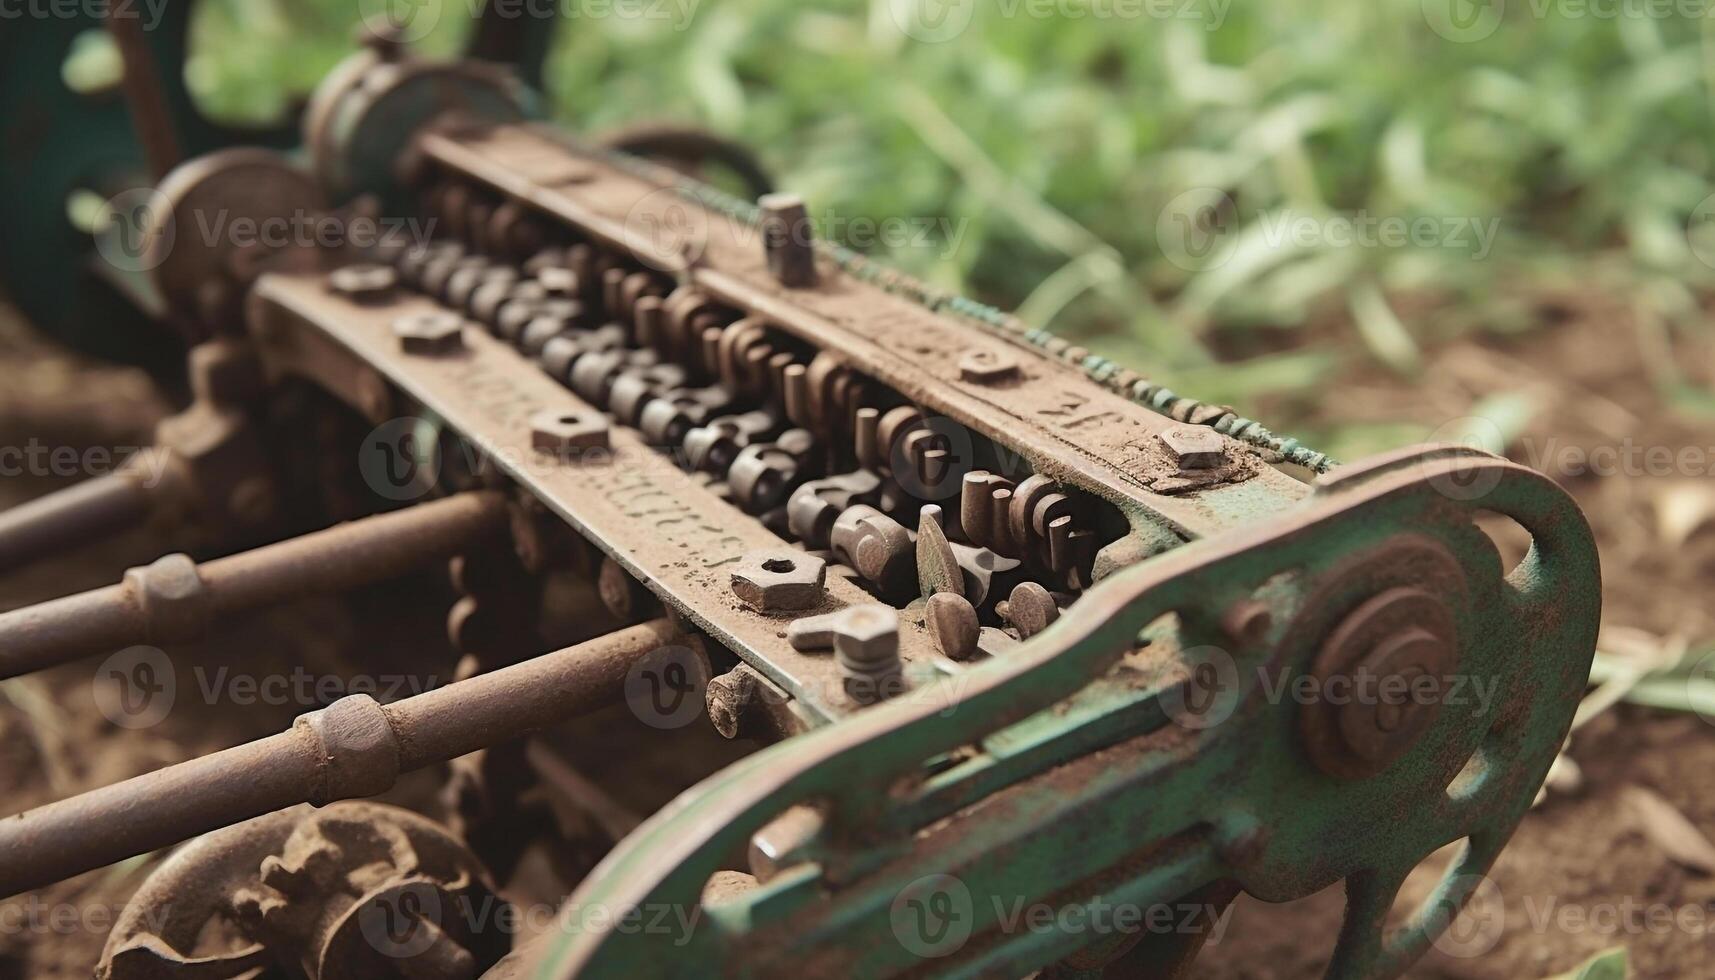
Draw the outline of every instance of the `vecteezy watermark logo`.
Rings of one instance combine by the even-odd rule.
[[[898,434],[893,434],[889,463],[896,481],[905,492],[922,500],[944,500],[960,494],[963,475],[971,469],[975,457],[972,439],[968,429],[951,419],[937,416],[928,418]]]
[[[363,23],[371,34],[380,37],[390,37],[406,43],[420,40],[433,31],[441,19],[443,5],[442,0],[360,0],[360,12]]]
[[[707,688],[710,680],[710,669],[706,659],[688,647],[671,645],[654,650],[638,659],[628,672],[624,687],[627,704],[638,719],[651,726],[662,729],[677,729],[693,722],[704,713]]]
[[[974,922],[974,905],[970,891],[963,881],[951,875],[937,874],[918,878],[900,891],[890,906],[890,922],[895,937],[906,950],[919,957],[936,958],[947,956],[961,949],[971,935]]]
[[[977,0],[887,0],[887,6],[894,24],[911,39],[926,43],[939,43],[952,40],[964,33],[973,20]]]
[[[149,271],[166,260],[174,243],[176,230],[170,202],[166,196],[151,188],[137,188],[122,193],[104,202],[94,226],[94,240],[98,254],[115,269],[132,273]]]
[[[1700,201],[1689,215],[1686,226],[1686,235],[1687,243],[1692,254],[1698,261],[1711,268],[1715,268],[1715,194],[1711,194]]]
[[[434,944],[439,931],[442,906],[440,889],[430,881],[416,880],[402,883],[371,898],[357,914],[360,933],[371,947],[385,956],[402,959],[414,957],[425,952]]]
[[[1459,43],[1468,43],[1480,41],[1492,35],[1500,26],[1505,12],[1506,0],[1421,0],[1424,18],[1430,29],[1445,39]]]
[[[686,200],[671,188],[662,188],[645,195],[630,208],[624,221],[623,234],[627,247],[649,263],[667,267],[662,271],[670,271],[679,264],[695,264],[707,248],[709,235],[708,214],[702,207]]]
[[[1166,260],[1187,271],[1200,272],[1223,265],[1230,257],[1235,246],[1234,235],[1237,228],[1236,207],[1231,197],[1219,188],[1204,187],[1188,189],[1172,198],[1157,216],[1156,238]]]
[[[431,421],[414,417],[391,419],[376,428],[363,440],[359,450],[359,471],[366,484],[376,493],[386,499],[397,501],[415,500],[429,492],[439,479],[441,462],[438,444],[438,429]]]
[[[1505,932],[1507,918],[1504,899],[1498,884],[1480,873],[1455,877],[1447,884],[1445,893],[1453,895],[1470,894],[1461,910],[1456,910],[1451,902],[1441,902],[1426,910],[1428,928],[1437,933],[1432,945],[1441,953],[1456,958],[1475,958],[1491,951]]]
[[[1186,649],[1182,654],[1182,661],[1188,669],[1188,676],[1183,682],[1170,687],[1161,694],[1160,702],[1167,716],[1178,725],[1192,731],[1199,731],[1217,726],[1231,717],[1243,696],[1238,667],[1233,657],[1223,649],[1212,645],[1204,645]]]
[[[1501,478],[1501,471],[1495,467],[1447,467],[1445,462],[1432,460],[1423,465],[1434,470],[1428,482],[1439,493],[1452,500],[1469,501],[1483,498],[1493,491]],[[1479,416],[1467,416],[1451,420],[1436,428],[1425,441],[1431,444],[1448,444],[1498,454],[1505,450],[1506,436],[1493,420]]]
[[[133,646],[120,651],[107,658],[97,670],[93,683],[95,701],[103,716],[118,727],[135,730],[153,727],[165,719],[172,709],[177,695],[176,673],[169,657],[160,649],[149,646]]]

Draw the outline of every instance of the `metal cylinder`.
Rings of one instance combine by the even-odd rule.
[[[472,492],[348,523],[254,550],[198,564],[179,554],[127,572],[121,583],[0,614],[0,678],[12,677],[98,652],[134,644],[180,642],[196,638],[218,617],[316,593],[337,592],[398,575],[432,560],[451,556],[505,530],[508,522],[505,499],[497,492]]]
[[[141,522],[150,512],[153,496],[139,474],[123,469],[37,498],[0,512],[0,572],[9,571],[85,542],[118,532]]]
[[[147,774],[0,820],[0,897],[7,897],[288,806],[376,795],[390,788],[397,775],[509,741],[599,708],[622,697],[626,675],[638,658],[664,646],[693,643],[664,617],[388,705],[357,694],[299,718],[288,731]]]

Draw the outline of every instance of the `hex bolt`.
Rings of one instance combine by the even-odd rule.
[[[766,260],[770,272],[781,284],[790,288],[803,288],[815,285],[817,277],[812,244],[813,238],[806,207],[801,197],[788,193],[777,193],[762,196],[757,202],[762,213],[761,221]]]
[[[1225,441],[1220,434],[1205,426],[1186,424],[1176,424],[1159,433],[1157,438],[1166,451],[1169,458],[1183,471],[1210,469],[1220,467],[1225,461]]]
[[[730,580],[732,592],[743,604],[758,612],[790,611],[812,608],[822,603],[825,592],[826,562],[821,558],[803,552],[782,550],[752,552],[744,556],[732,571]]]
[[[443,311],[408,314],[397,318],[392,322],[392,331],[400,340],[402,349],[406,354],[439,355],[462,350],[465,319],[456,313]]]
[[[397,273],[392,267],[376,264],[355,264],[334,270],[328,277],[328,288],[332,292],[359,304],[368,305],[380,304],[390,299],[399,282]]]
[[[609,448],[609,426],[606,418],[594,412],[572,412],[551,410],[536,413],[530,420],[532,445],[537,451],[560,455],[575,451]]]
[[[977,613],[973,605],[961,595],[951,592],[937,592],[928,599],[925,609],[925,621],[932,639],[943,654],[954,660],[961,661],[968,660],[977,652],[981,629]]]
[[[1022,582],[1011,591],[1007,604],[1007,619],[1018,630],[1020,637],[1026,639],[1039,633],[1058,618],[1059,610],[1055,600],[1045,587],[1035,582]]]
[[[891,607],[881,604],[867,604],[849,608],[837,614],[833,627],[835,655],[841,670],[844,690],[850,698],[860,704],[873,704],[901,693],[903,689],[902,665],[899,655],[899,624],[897,612]]]
[[[967,382],[982,384],[994,384],[1015,378],[1019,371],[1019,363],[1012,356],[992,350],[981,349],[969,352],[960,359],[958,366],[961,379]]]

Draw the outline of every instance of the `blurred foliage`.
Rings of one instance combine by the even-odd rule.
[[[1696,287],[1715,280],[1715,205],[1698,206],[1709,194],[1715,22],[1675,14],[1698,6],[1543,1],[1502,5],[1459,0],[1295,0],[1243,5],[1217,0],[557,0],[565,11],[547,86],[561,119],[594,130],[644,119],[694,121],[757,146],[785,185],[803,193],[819,217],[904,218],[913,229],[947,215],[955,232],[882,250],[907,270],[997,303],[1215,401],[1313,384],[1333,359],[1367,347],[1381,363],[1410,375],[1421,342],[1468,329],[1517,330],[1534,325],[1533,289],[1621,289],[1665,329],[1690,326]],[[349,48],[359,0],[206,0],[190,79],[208,100],[237,115],[278,110],[282,88],[304,91]],[[1443,229],[1421,241],[1365,246],[1282,234],[1287,219],[1319,223],[1338,216]],[[1172,248],[1187,200],[1218,204],[1188,217],[1217,219],[1221,261],[1186,262]],[[975,9],[968,30],[941,44],[911,39],[901,20]],[[472,0],[420,0],[444,15],[429,48],[454,51]],[[1490,16],[1505,16],[1478,40],[1452,40],[1449,15]],[[1242,377],[1212,365],[1212,354],[1260,360]],[[1306,326],[1350,341],[1300,351]],[[1493,228],[1493,247],[1477,248],[1470,230]]]

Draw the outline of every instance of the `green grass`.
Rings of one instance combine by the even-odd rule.
[[[698,122],[757,147],[785,185],[803,193],[817,216],[951,218],[958,235],[886,250],[893,261],[940,284],[969,291],[1134,365],[1216,400],[1312,386],[1333,361],[1359,350],[1410,376],[1423,343],[1470,329],[1509,331],[1534,326],[1530,295],[1546,286],[1621,291],[1665,330],[1694,329],[1695,290],[1715,277],[1715,219],[1695,209],[1710,194],[1714,26],[1709,19],[1566,16],[1589,7],[1514,0],[1493,35],[1467,44],[1445,39],[1429,21],[1449,0],[1292,0],[1218,7],[1215,0],[1177,0],[1151,9],[1192,9],[1200,18],[1005,17],[1025,0],[980,0],[969,30],[950,43],[918,43],[900,32],[892,11],[915,0],[701,0],[687,22],[580,16],[561,29],[547,87],[561,119],[591,130],[648,118]],[[255,113],[280,105],[279,86],[306,88],[347,49],[357,0],[210,0],[191,80],[226,111]],[[1380,248],[1279,240],[1286,215],[1317,227],[1338,214],[1496,229],[1489,248],[1428,240]],[[1189,192],[1220,203],[1219,263],[1185,261],[1163,245]],[[1237,387],[1210,354],[1241,357],[1285,347],[1295,354],[1261,359]],[[452,0],[432,46],[452,51],[467,0]],[[1075,10],[1103,0],[1065,0]]]

